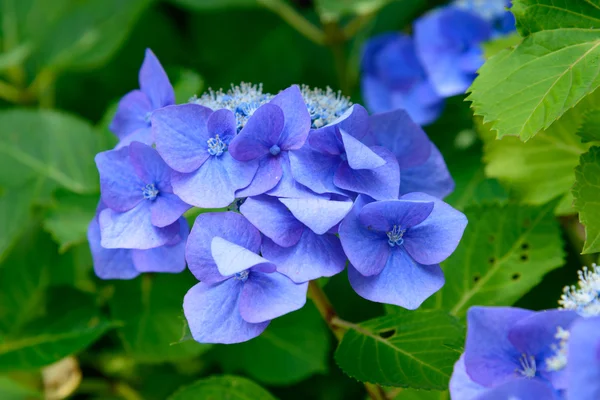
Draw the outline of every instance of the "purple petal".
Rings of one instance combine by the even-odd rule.
[[[126,146],[129,146],[133,142],[138,142],[146,144],[151,146],[154,142],[154,138],[152,133],[152,129],[148,124],[148,126],[138,129],[127,135],[123,137],[115,147],[116,150],[120,149]]]
[[[361,81],[361,91],[367,108],[373,113],[385,112],[393,109],[390,96],[391,92],[391,88],[388,86],[376,76],[368,74],[364,74]]]
[[[581,319],[574,323],[570,333],[568,352],[568,362],[567,369],[569,398],[580,400],[595,400],[600,398],[600,317],[591,317],[593,318]]]
[[[308,139],[308,145],[303,147],[309,147],[314,150],[329,155],[338,156],[344,152],[343,144],[341,138],[341,136],[338,131],[334,126],[327,126],[317,130],[310,131]]]
[[[508,334],[512,326],[520,320],[535,313],[532,311],[508,307],[480,307],[476,306],[469,309],[467,316],[467,334],[464,357],[466,370],[471,379],[479,384],[489,387],[498,385],[518,377],[515,371],[521,368],[519,361],[522,354],[512,345],[508,338]]]
[[[342,161],[339,156],[322,153],[314,150],[309,146],[304,146],[302,149],[288,153],[291,166],[291,172],[296,181],[317,193],[330,193],[345,194],[345,192],[334,185],[333,180],[334,175]]]
[[[386,161],[378,155],[375,152],[355,138],[344,131],[340,129],[340,133],[342,138],[348,163],[351,168],[356,170],[367,169],[374,169],[385,165]]]
[[[163,160],[155,149],[148,145],[138,142],[132,142],[129,147],[129,153],[131,162],[138,177],[146,184],[154,184],[162,191],[166,190],[171,192],[170,178],[172,171]]]
[[[522,379],[518,379],[503,384],[488,391],[476,398],[476,400],[505,400],[518,399],[526,400],[530,399],[545,400],[559,400],[559,397],[550,384],[536,380]],[[574,399],[582,399],[584,398],[576,397]]]
[[[291,172],[290,161],[288,155],[290,154],[287,151],[279,156],[280,163],[282,170],[282,176],[278,184],[274,188],[267,192],[268,195],[280,197],[298,198],[330,197],[327,195],[320,195],[313,192],[308,188],[295,180]]]
[[[308,136],[311,125],[311,119],[300,90],[297,85],[294,85],[282,91],[273,98],[269,103],[278,106],[282,110],[285,117],[285,124],[277,142],[282,150],[293,150],[300,149],[304,144]]]
[[[488,391],[489,389],[474,382],[471,379],[466,372],[464,361],[464,355],[461,356],[454,366],[453,373],[450,380],[449,387],[450,394],[452,399],[470,400],[474,400],[478,398],[478,396]]]
[[[152,115],[152,127],[156,142],[156,148],[161,156],[170,167],[179,172],[186,173],[192,172],[199,168],[209,157],[207,141],[213,137],[208,130],[208,120],[212,112],[209,108],[194,104],[181,105],[168,107],[155,111]]]
[[[375,139],[375,144],[387,148],[396,156],[401,170],[422,164],[427,161],[430,156],[432,146],[426,134],[420,126],[414,123],[406,111],[400,109],[389,112],[373,115],[369,119],[372,133]]]
[[[254,253],[258,253],[260,250],[261,239],[259,231],[243,216],[237,213],[231,212],[222,212],[218,213],[204,213],[199,215],[196,219],[187,242],[186,251],[186,259],[190,270],[198,280],[210,283],[216,283],[226,278],[219,273],[211,251],[211,245],[213,238],[219,237],[238,245]]]
[[[386,161],[386,164],[378,168],[370,170],[355,170],[351,168],[347,162],[342,162],[335,173],[334,178],[334,184],[338,187],[342,189],[362,194],[366,194],[378,200],[397,199],[399,191],[400,177],[400,171],[395,156],[390,152],[384,148],[375,146],[370,149],[372,150]]]
[[[342,246],[351,264],[363,275],[367,276],[379,274],[386,265],[390,251],[390,247],[387,242],[387,236],[383,233],[368,230],[359,220],[359,214],[361,210],[365,205],[367,201],[365,196],[358,196],[350,213],[344,218],[339,227],[339,234]]]
[[[160,192],[154,201],[153,200],[150,206],[151,216],[151,221],[154,226],[163,227],[170,225],[181,217],[191,206],[183,201],[177,196],[171,193]]]
[[[434,206],[434,202],[418,201],[392,200],[374,202],[366,205],[360,210],[359,219],[362,224],[369,229],[384,232],[390,232],[396,225],[404,229],[410,228],[423,222],[431,213]]]
[[[450,194],[454,189],[455,185],[442,155],[435,145],[431,144],[432,147],[430,156],[426,162],[420,165],[411,168],[403,169],[401,173],[400,194],[401,195],[413,192],[422,192],[441,199]]]
[[[249,323],[242,319],[239,309],[242,286],[242,282],[234,279],[229,279],[221,283],[209,284],[202,282],[195,285],[185,294],[183,305],[184,313],[193,337],[197,341],[201,343],[220,343],[227,344],[243,342],[258,336],[268,327],[269,321],[256,324]]]
[[[139,82],[141,90],[147,95],[151,102],[153,109],[158,109],[170,105],[175,104],[175,97],[174,90],[164,70],[159,61],[150,49],[146,49],[145,57],[139,73]]]
[[[149,249],[164,245],[179,233],[179,223],[176,222],[166,227],[157,227],[151,224],[151,214],[148,203],[145,202],[128,211],[122,213],[116,212],[111,209],[105,209],[99,215],[99,222],[101,230],[101,245],[106,248]]]
[[[154,110],[146,94],[139,90],[133,90],[125,95],[119,102],[116,113],[110,125],[110,130],[118,136],[121,140],[133,132],[150,126],[147,116]]]
[[[306,229],[297,244],[290,247],[280,247],[268,238],[263,238],[262,252],[265,257],[276,264],[278,272],[284,274],[297,283],[305,282],[323,277],[329,277],[335,275],[344,269],[346,262],[346,257],[344,253],[339,240],[336,236],[331,234],[317,235],[310,230]]]
[[[408,252],[417,262],[428,265],[442,262],[452,254],[458,245],[467,224],[467,219],[465,215],[437,198],[421,193],[413,193],[402,196],[401,200],[415,200],[433,202],[434,206],[433,210],[427,219],[418,225],[408,230],[404,236],[404,246]]]
[[[130,156],[129,148],[123,148],[121,149],[102,152],[96,155],[95,160],[100,176],[101,199],[109,207],[117,211],[126,211],[130,210],[144,200],[142,190],[146,184],[137,175],[131,161]]]
[[[224,276],[230,276],[262,264],[269,264],[269,261],[255,253],[241,246],[237,245],[217,236],[212,239],[211,244],[211,253],[220,274]],[[259,323],[264,321],[255,321]]]
[[[234,159],[227,151],[220,156],[212,156],[195,172],[187,174],[174,173],[172,179],[173,191],[186,203],[202,208],[215,208],[226,207],[234,201],[236,191],[249,185],[256,172],[258,165],[258,161],[240,162]]]
[[[257,171],[249,186],[236,192],[236,197],[240,198],[260,195],[274,188],[278,184],[282,177],[283,173],[281,162],[279,157],[274,157],[269,154],[262,157],[257,161],[259,162]]]
[[[240,212],[262,233],[279,245],[284,247],[288,247],[297,243],[301,236],[305,228],[293,215],[278,199],[267,196],[259,196],[257,197],[249,198],[244,202],[240,208]]]
[[[185,258],[185,251],[186,243],[189,233],[189,227],[185,218],[179,218],[180,231],[175,242],[172,241],[163,246],[158,247],[146,250],[131,250],[133,261],[136,269],[140,272],[152,272],[179,273],[183,271],[186,265]]]
[[[94,271],[99,278],[104,279],[132,279],[139,275],[139,273],[134,266],[131,255],[131,250],[127,249],[105,249],[100,244],[100,228],[95,217],[90,223],[88,229],[87,236],[93,260]]]
[[[319,235],[324,234],[341,221],[348,213],[354,204],[350,201],[334,201],[317,198],[294,199],[290,198],[286,199],[282,198],[278,200],[283,203],[299,221],[310,228],[314,232]]]
[[[211,114],[207,122],[207,126],[209,134],[213,137],[217,135],[228,143],[229,143],[231,138],[233,138],[236,134],[236,122],[235,115],[230,110],[224,109],[220,109]]]
[[[306,301],[306,296],[308,283],[298,284],[294,283],[287,277],[277,272],[266,274],[252,271],[244,285],[240,298],[240,313],[243,319],[248,322],[255,323],[265,322],[299,309],[303,307]]]
[[[348,268],[348,274],[351,286],[362,297],[372,301],[396,305],[413,310],[417,308],[428,298],[442,287],[445,281],[443,273],[439,265],[422,265],[413,260],[407,253],[399,248],[392,250],[383,270],[378,275],[364,276],[350,264]]]
[[[247,161],[256,159],[269,153],[271,147],[277,144],[279,136],[284,127],[284,115],[282,110],[278,106],[267,103],[259,107],[249,119],[242,130],[230,143],[229,150],[234,158],[241,161]]]
[[[339,117],[326,126],[317,130],[312,133],[329,131],[331,135],[337,135],[338,130],[343,130],[359,140],[366,136],[369,132],[369,115],[366,109],[360,105],[354,104]],[[309,140],[310,144],[313,145],[312,139],[310,137]]]

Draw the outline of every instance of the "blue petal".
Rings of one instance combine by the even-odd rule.
[[[559,400],[559,397],[551,385],[535,380],[523,379],[519,379],[504,384],[494,388],[479,396],[475,400],[508,400],[512,399],[523,400],[535,399],[540,400]],[[578,397],[573,397],[573,399],[582,400],[585,398]]]
[[[348,163],[351,168],[356,170],[367,169],[374,169],[382,166],[387,162],[367,146],[344,131],[345,130],[340,129],[340,134],[343,142]]]
[[[153,111],[152,105],[146,94],[139,90],[133,90],[125,95],[120,101],[115,115],[110,125],[110,129],[118,137],[122,139],[136,131],[151,126],[146,117],[149,113]]]
[[[359,219],[362,224],[369,229],[386,233],[392,230],[394,226],[398,226],[402,229],[407,229],[419,224],[425,220],[431,213],[434,206],[434,202],[420,201],[392,200],[374,202],[366,205],[360,210]]]
[[[291,172],[296,181],[312,190],[316,193],[335,193],[343,195],[347,193],[333,184],[333,178],[342,160],[338,155],[332,155],[316,151],[306,144],[302,149],[295,151],[289,152],[289,157],[291,168]]]
[[[432,150],[430,156],[426,162],[418,166],[401,170],[400,195],[415,192],[422,192],[441,199],[453,192],[455,185],[442,155],[432,142]]]
[[[154,226],[163,227],[170,225],[179,219],[191,206],[183,201],[177,196],[171,193],[165,193],[161,192],[152,203],[150,206],[151,216],[151,221]]]
[[[254,160],[265,155],[269,154],[270,148],[278,143],[279,136],[284,128],[284,115],[282,110],[278,106],[268,103],[259,107],[249,119],[242,130],[231,142],[229,150],[234,158],[241,161],[245,161]]]
[[[293,150],[301,148],[304,144],[307,138],[311,125],[311,119],[300,90],[297,85],[292,85],[275,96],[269,103],[278,106],[282,110],[285,117],[285,124],[277,141],[282,150]]]
[[[334,201],[325,199],[315,198],[294,199],[288,198],[286,199],[282,198],[278,200],[283,203],[299,221],[310,228],[315,233],[321,235],[325,233],[340,222],[348,213],[354,204],[350,201]]]
[[[320,195],[315,193],[305,186],[295,180],[292,174],[289,156],[289,152],[281,153],[279,157],[282,172],[282,177],[275,187],[267,192],[268,195],[277,197],[300,198],[313,198],[315,197],[328,198],[328,195]]]
[[[216,264],[220,274],[224,276],[231,276],[235,274],[263,264],[269,264],[269,261],[255,253],[243,247],[217,236],[211,240],[211,253]]]
[[[189,227],[187,221],[183,217],[179,219],[180,232],[176,240],[170,242],[163,246],[146,250],[131,250],[133,261],[136,269],[141,272],[152,272],[179,273],[183,271],[186,265],[185,256],[185,249],[187,240],[189,233]]]
[[[101,197],[105,205],[117,211],[127,211],[132,209],[144,200],[142,191],[146,183],[141,180],[136,173],[130,158],[130,152],[128,147],[120,149],[102,152],[96,155],[95,160],[100,176]]]
[[[100,245],[100,229],[96,217],[90,223],[88,229],[87,236],[93,260],[94,271],[99,278],[104,279],[132,279],[139,275],[139,271],[135,267],[132,260],[131,250],[127,249],[106,249]]]
[[[283,172],[281,165],[281,159],[278,157],[273,157],[269,155],[265,155],[258,160],[259,164],[256,173],[251,182],[250,185],[236,192],[236,197],[239,198],[255,196],[265,193],[274,188],[282,178]]]
[[[132,142],[129,147],[130,160],[138,177],[146,184],[155,184],[160,191],[165,191],[172,192],[170,181],[172,171],[163,160],[155,149],[148,145],[138,142]]]
[[[600,398],[600,317],[591,317],[593,318],[582,319],[574,323],[570,333],[568,352],[567,374],[568,378],[568,393],[570,399],[585,400],[595,400]]]
[[[466,372],[464,361],[464,355],[461,356],[454,366],[453,373],[450,380],[449,387],[450,394],[452,399],[471,400],[477,399],[479,395],[486,393],[489,389],[472,381]]]
[[[153,109],[156,109],[170,105],[175,104],[175,97],[174,90],[165,72],[160,63],[154,54],[150,49],[146,49],[145,57],[139,73],[139,82],[141,90],[147,95],[151,102]]]

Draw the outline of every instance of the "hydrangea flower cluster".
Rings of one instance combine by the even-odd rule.
[[[592,270],[585,268],[579,272],[579,289],[568,286],[559,302],[563,308],[538,312],[508,307],[472,307],[467,314],[468,325],[465,352],[455,365],[450,387],[452,398],[457,400],[512,399],[528,399],[532,398],[565,400],[594,400],[600,398],[600,309],[593,307],[597,303],[599,294],[600,270],[594,265]]]
[[[181,272],[186,264],[199,282],[186,293],[182,306],[194,339],[204,343],[238,343],[258,336],[273,319],[304,306],[309,281],[343,272],[349,259],[348,273],[352,287],[365,299],[415,309],[445,283],[439,264],[455,251],[467,223],[466,217],[440,199],[452,191],[453,183],[442,157],[421,128],[402,110],[373,115],[334,91],[292,86],[274,95],[263,92],[261,86],[242,84],[225,91],[211,91],[180,106],[171,104],[172,88],[156,57],[148,49],[140,74],[144,96],[124,96],[113,124],[121,140],[117,148],[97,154],[96,161],[100,175],[101,202],[88,234],[97,275],[105,279],[130,279],[142,272]],[[229,211],[200,213],[190,232],[183,214],[193,206],[201,208],[225,208]],[[164,99],[145,109],[147,97]],[[141,124],[122,124],[134,120]]]
[[[423,126],[437,120],[443,109],[443,99],[464,93],[471,84],[484,61],[482,43],[496,36],[506,34],[515,30],[515,18],[506,8],[511,6],[508,0],[456,0],[450,5],[433,10],[414,22],[414,37],[399,33],[388,33],[372,38],[364,45],[362,61],[362,91],[367,106],[373,112],[378,113],[400,108],[405,109],[414,121]]]

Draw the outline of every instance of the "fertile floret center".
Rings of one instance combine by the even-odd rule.
[[[389,246],[393,247],[396,246],[400,246],[402,245],[404,241],[403,236],[406,231],[406,229],[401,229],[401,226],[397,225],[394,225],[392,230],[387,232],[388,242]]]
[[[221,156],[226,149],[227,147],[226,143],[224,143],[221,139],[218,134],[213,138],[211,138],[207,140],[209,154],[213,156]]]
[[[155,187],[155,184],[151,183],[153,184],[147,184],[144,188],[143,186],[142,191],[144,199],[150,200],[154,200],[157,196],[159,194],[159,190]]]
[[[244,282],[248,279],[249,271],[247,270],[245,270],[234,274],[234,279]]]
[[[529,379],[535,377],[537,369],[535,357],[530,355],[522,354],[521,358],[519,359],[521,367],[522,368],[515,371],[523,377]]]
[[[274,156],[277,156],[280,152],[281,150],[279,146],[275,144],[269,149],[270,153]]]

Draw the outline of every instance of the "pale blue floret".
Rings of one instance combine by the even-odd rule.
[[[249,271],[247,270],[245,270],[234,274],[234,279],[244,282],[248,279]]]
[[[311,88],[304,84],[301,88],[301,92],[311,118],[312,129],[317,129],[332,122],[344,113],[352,104],[348,98],[343,96],[340,91],[336,92],[329,87],[324,90],[317,88]]]
[[[142,188],[142,191],[144,199],[150,200],[154,200],[157,196],[159,194],[159,190],[157,189],[156,188],[154,184],[147,184],[146,186]]]
[[[227,144],[223,142],[219,136],[220,135],[217,135],[213,138],[211,138],[207,140],[209,154],[213,156],[221,156],[226,149],[227,148]]]
[[[396,246],[400,246],[402,245],[404,241],[403,236],[406,231],[405,229],[401,229],[401,227],[397,225],[394,225],[392,231],[388,231],[387,233],[389,246],[393,247]]]
[[[596,264],[592,264],[592,268],[583,267],[578,273],[579,279],[578,286],[568,286],[564,288],[564,292],[559,302],[562,308],[575,311],[579,314],[585,317],[600,316],[600,268]]]

